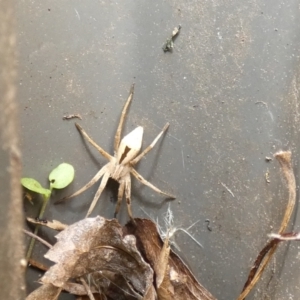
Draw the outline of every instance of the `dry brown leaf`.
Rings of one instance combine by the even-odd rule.
[[[69,282],[68,282],[64,284],[63,289],[65,291],[70,293],[71,294],[77,295],[79,296],[83,296],[87,294],[87,292],[84,286],[81,284]],[[92,294],[93,293],[98,293],[98,292],[95,288],[91,287]]]
[[[176,254],[171,250],[169,255],[168,264],[165,275],[159,289],[157,291],[159,300],[171,299],[178,300],[216,300],[195,278],[191,272]],[[159,235],[157,229],[156,224],[150,220],[135,218],[135,226],[131,221],[125,226],[127,233],[135,235],[137,241],[137,245],[142,254],[152,267],[155,270],[156,263],[160,260],[160,255],[162,255],[162,251],[164,244]]]
[[[183,284],[187,282],[187,275],[178,274],[175,270],[171,267],[169,274],[170,278],[171,283],[172,281],[173,286],[175,286]]]
[[[146,294],[143,299],[144,300],[156,300],[158,299],[156,291],[153,285],[148,289],[148,290]]]
[[[55,298],[58,294],[63,289],[63,290],[72,294],[80,296],[84,296],[88,293],[87,292],[84,286],[80,284],[68,282],[63,286],[63,288],[58,288],[56,287],[51,284],[45,284],[40,287],[31,293],[26,299],[27,300],[33,300],[37,299],[39,300],[43,299],[44,300],[55,299]],[[94,293],[99,293],[93,288],[90,290]]]
[[[169,240],[162,241],[157,231],[156,224],[149,220],[143,219],[135,219],[136,225],[129,223],[123,229],[117,220],[107,220],[99,216],[95,218],[87,218],[69,226],[57,235],[58,242],[48,251],[45,257],[56,263],[46,272],[41,281],[44,285],[28,296],[28,300],[40,299],[51,300],[63,289],[75,295],[81,296],[81,299],[87,299],[87,290],[80,284],[75,283],[74,280],[85,280],[92,295],[96,299],[106,299],[132,300],[136,299],[151,300],[216,300],[213,296],[198,282],[176,254],[170,251]],[[142,255],[150,264],[145,263]]]
[[[107,300],[106,296],[102,294],[100,295],[101,294],[98,294],[94,295],[95,300]],[[81,297],[77,297],[76,300],[89,300],[91,299],[87,296],[79,296]]]
[[[130,235],[124,236],[121,225],[115,220],[107,220],[99,216],[95,218],[87,218],[69,226],[56,236],[58,241],[44,256],[56,264],[50,268],[40,280],[46,286],[52,285],[59,288],[63,288],[70,279],[76,279],[88,275],[91,282],[94,281],[93,274],[99,277],[108,278],[106,281],[106,286],[96,286],[97,290],[105,289],[112,293],[130,295],[141,300],[152,285],[153,279],[153,271],[149,265],[143,259],[136,247],[136,240],[134,236]],[[107,272],[111,272],[113,276],[107,277]],[[52,299],[43,297],[43,299]]]
[[[159,300],[168,300],[177,299],[174,294],[175,294],[175,290],[170,280],[169,273],[169,267],[167,267],[165,275],[161,284],[157,289],[157,293],[158,297]]]

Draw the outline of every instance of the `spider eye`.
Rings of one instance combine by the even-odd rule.
[[[119,163],[122,163],[123,159],[124,160],[131,149],[132,148],[130,148],[127,146],[126,146],[124,151],[120,159]]]

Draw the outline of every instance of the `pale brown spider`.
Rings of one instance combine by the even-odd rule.
[[[134,89],[134,85],[132,85],[128,99],[125,104],[121,115],[119,124],[116,132],[114,144],[114,156],[112,156],[104,150],[92,140],[80,125],[76,123],[75,124],[77,128],[90,144],[94,146],[109,162],[101,168],[99,172],[84,186],[80,190],[69,196],[60,200],[62,201],[73,197],[82,193],[94,184],[103,176],[101,183],[95,195],[88,211],[86,217],[90,215],[107,183],[108,179],[111,178],[115,180],[119,183],[118,196],[114,217],[116,217],[119,211],[122,199],[125,192],[128,213],[131,219],[133,219],[131,208],[131,174],[142,183],[153,189],[155,191],[172,199],[175,199],[175,197],[160,190],[141,176],[134,168],[134,167],[155,145],[159,139],[169,126],[168,122],[162,130],[149,146],[137,156],[142,146],[143,127],[139,126],[123,138],[120,143],[120,139],[124,121],[128,107],[133,97]]]

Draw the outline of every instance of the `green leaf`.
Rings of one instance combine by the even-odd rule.
[[[63,163],[54,169],[53,169],[49,176],[50,185],[50,189],[54,188],[56,189],[60,189],[64,188],[70,184],[73,180],[75,171],[72,165],[65,163]]]
[[[32,178],[22,178],[21,181],[22,186],[32,191],[43,195],[47,198],[49,198],[51,194],[51,191],[48,189],[43,188],[39,182]]]

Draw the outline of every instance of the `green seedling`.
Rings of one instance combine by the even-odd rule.
[[[43,187],[39,182],[32,178],[22,178],[21,181],[22,186],[29,190],[37,193],[42,195],[43,199],[43,204],[38,217],[40,219],[42,219],[46,208],[52,193],[52,189],[62,189],[66,187],[73,181],[74,177],[74,169],[72,165],[66,163],[62,163],[57,167],[50,172],[49,177],[50,186],[49,189]],[[34,245],[36,239],[32,238],[27,252],[26,256],[27,262],[31,256]],[[37,234],[39,229],[39,225],[37,225],[34,230],[34,234]]]

